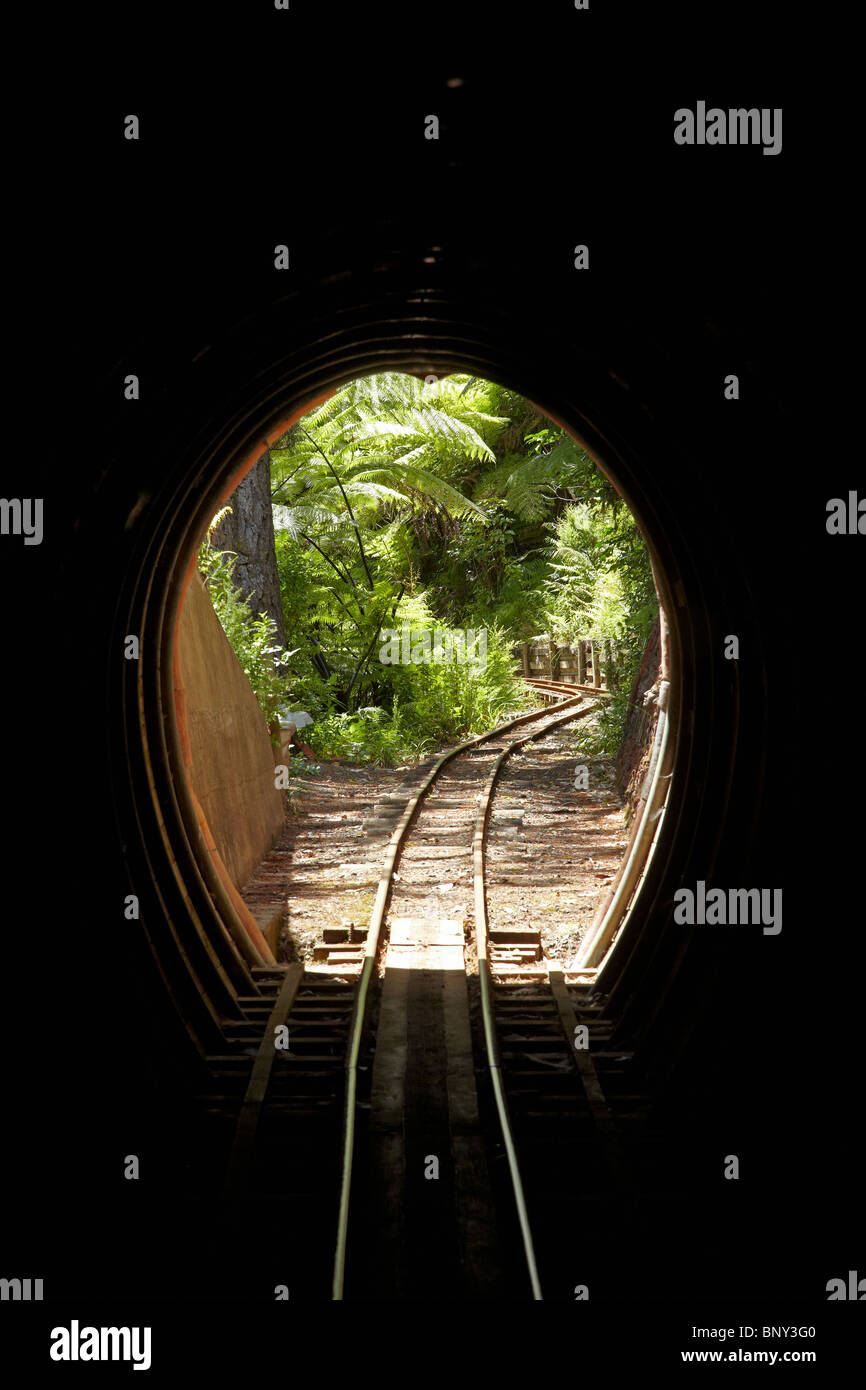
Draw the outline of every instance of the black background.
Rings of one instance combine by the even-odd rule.
[[[347,1358],[370,1355],[416,1379],[471,1331],[469,1357],[524,1340],[544,1374],[547,1348],[578,1370],[594,1346],[611,1364],[678,1365],[692,1326],[816,1325],[819,1366],[851,1347],[860,1309],[826,1301],[826,1280],[865,1267],[857,1133],[862,1064],[862,537],[828,537],[825,504],[864,479],[849,403],[856,398],[854,278],[843,92],[825,58],[846,46],[812,10],[778,5],[640,6],[548,0],[531,6],[302,4],[280,13],[260,1],[228,8],[120,9],[51,21],[21,57],[30,79],[8,126],[10,368],[3,495],[46,499],[43,545],[0,539],[4,603],[4,1095],[3,1276],[45,1274],[47,1303],[2,1307],[3,1349],[60,1378],[75,1369],[47,1361],[48,1329],[70,1320],[153,1325],[156,1378],[176,1367],[225,1367],[233,1354],[261,1373],[338,1374]],[[257,332],[285,290],[272,254],[288,242],[299,320],[386,298],[399,321],[413,289],[442,290],[518,340],[526,375],[513,383],[540,400],[591,357],[636,384],[676,440],[665,488],[681,497],[698,567],[705,533],[728,537],[733,609],[707,617],[713,631],[760,630],[769,703],[764,800],[738,861],[753,882],[785,889],[785,930],[739,953],[719,946],[703,1021],[667,1103],[684,1105],[683,1144],[717,1141],[752,1154],[758,1190],[744,1196],[744,1229],[779,1252],[756,1290],[752,1253],[720,1255],[724,1295],[702,1289],[703,1253],[680,1267],[665,1253],[657,1287],[647,1258],[628,1305],[527,1309],[511,1325],[452,1306],[434,1335],[431,1309],[388,1309],[370,1337],[357,1307],[318,1309],[313,1322],[267,1301],[237,1309],[209,1302],[200,1256],[171,1221],[171,1110],[150,1018],[153,987],[117,907],[126,891],[108,759],[119,696],[111,634],[136,547],[122,525],[141,490],[157,497],[171,475],[173,444],[204,426],[226,384],[207,358]],[[783,107],[783,150],[676,147],[672,113],[701,99],[718,106]],[[154,1188],[123,1183],[117,1153],[153,1152]],[[696,1202],[694,1230],[725,1223],[719,1205]],[[141,374],[142,402],[121,402],[125,372]],[[743,400],[723,402],[720,380],[739,371]],[[590,244],[591,272],[571,267],[575,243]],[[190,1304],[152,1303],[186,1281]],[[126,113],[140,115],[141,141],[122,139]],[[440,141],[422,138],[427,113],[440,114]]]

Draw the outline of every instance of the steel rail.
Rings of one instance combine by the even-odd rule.
[[[331,1300],[340,1301],[343,1297],[355,1129],[355,1114],[357,1094],[357,1067],[365,1021],[370,984],[379,950],[383,924],[392,887],[394,871],[407,833],[421,803],[446,765],[461,754],[528,722],[541,719],[548,720],[545,729],[565,720],[550,720],[551,709],[547,708],[515,717],[487,733],[476,736],[441,755],[409,802],[389,841],[369,925],[364,959],[355,1002],[347,1050],[343,1124],[342,1165]],[[585,698],[585,692],[579,692],[558,706],[570,705]]]
[[[592,714],[597,707],[589,706],[585,709],[558,716],[539,729],[514,741],[497,757],[483,792],[476,821],[473,845],[475,928],[481,992],[482,1017],[487,1055],[503,1140],[507,1156],[528,1272],[534,1300],[543,1301],[528,1213],[501,1072],[500,1056],[492,1002],[492,982],[488,951],[489,936],[485,884],[485,844],[494,789],[504,763],[515,750],[565,723]]]
[[[542,693],[563,693],[570,692],[596,695],[609,698],[612,692],[606,688],[572,682],[563,682],[545,678],[534,678],[522,677],[525,683],[537,689]]]
[[[668,718],[669,681],[661,681],[659,697],[659,714],[649,764],[641,794],[642,810],[613,891],[603,902],[580,949],[577,962],[578,968],[597,966],[603,957],[615,933],[625,917],[629,904],[651,861],[653,847],[663,821],[668,789],[669,765],[672,743],[670,722]]]

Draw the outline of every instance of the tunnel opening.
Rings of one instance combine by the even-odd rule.
[[[289,363],[274,354],[273,335],[265,333],[238,378],[239,364],[251,350],[248,325],[241,354],[236,345],[207,368],[206,409],[178,452],[172,481],[138,533],[138,563],[121,611],[123,631],[142,633],[144,653],[159,653],[159,659],[141,662],[127,693],[128,731],[119,777],[129,789],[140,854],[145,853],[159,901],[142,912],[142,930],[150,942],[175,1019],[183,1020],[172,1054],[178,1086],[200,1087],[228,1040],[248,1036],[250,1008],[262,1020],[284,983],[291,990],[290,970],[260,965],[239,933],[237,908],[208,855],[195,805],[185,795],[183,747],[174,711],[173,645],[183,587],[208,524],[269,440],[351,377],[392,370],[419,376],[477,372],[524,392],[550,420],[566,429],[610,472],[651,546],[658,592],[670,625],[671,670],[677,677],[668,713],[672,752],[676,733],[676,776],[668,779],[664,813],[652,823],[653,853],[645,860],[639,898],[593,986],[603,999],[610,1047],[628,1050],[631,1077],[663,1096],[666,1079],[678,1065],[701,1010],[701,991],[687,988],[705,969],[706,959],[671,922],[672,894],[696,863],[707,877],[723,843],[735,856],[757,815],[763,771],[760,700],[751,705],[747,765],[737,803],[748,815],[732,821],[728,809],[738,742],[738,676],[733,666],[719,666],[710,611],[726,611],[725,592],[740,582],[735,568],[725,564],[727,538],[708,513],[704,551],[696,556],[680,506],[685,495],[668,471],[671,448],[682,459],[682,439],[672,445],[666,419],[657,420],[648,383],[597,358],[562,376],[549,363],[543,376],[510,334],[496,335],[465,320],[458,332],[439,303],[433,316],[444,316],[442,339],[464,336],[463,343],[437,341],[438,332],[425,322],[408,349],[391,322],[316,339],[314,332]],[[704,504],[699,476],[688,511]],[[309,1012],[327,1006],[314,998],[303,1005]],[[672,1024],[671,999],[680,1013]]]
[[[356,581],[344,554],[340,562],[330,559],[326,547],[328,546],[328,532],[334,528],[334,512],[322,513],[322,498],[329,499],[328,488],[332,488],[333,473],[352,525],[357,520],[341,483],[320,443],[315,441],[312,433],[317,416],[328,418],[336,409],[336,421],[347,411],[339,407],[339,402],[349,393],[352,404],[372,392],[374,405],[384,419],[395,418],[395,403],[388,402],[389,384],[406,393],[406,386],[399,386],[410,379],[395,377],[392,373],[383,377],[356,378],[338,388],[338,406],[328,406],[324,411],[312,411],[308,406],[300,414],[306,425],[299,424],[299,413],[268,428],[264,441],[267,448],[261,453],[261,442],[242,461],[234,460],[227,464],[229,477],[220,498],[220,510],[211,521],[206,551],[194,545],[183,572],[181,598],[178,603],[178,619],[174,632],[174,720],[176,721],[179,748],[181,747],[186,795],[192,800],[201,838],[199,853],[206,852],[206,869],[218,880],[229,900],[227,931],[248,966],[272,965],[276,960],[294,960],[296,944],[289,926],[288,933],[281,933],[282,909],[273,890],[261,909],[261,892],[254,885],[252,894],[246,895],[247,881],[261,858],[264,878],[271,883],[275,871],[270,868],[273,856],[267,855],[286,823],[286,809],[279,810],[274,788],[271,787],[271,773],[283,776],[285,786],[292,757],[291,744],[295,737],[295,726],[289,724],[291,733],[285,734],[286,718],[282,722],[285,730],[279,731],[274,721],[275,689],[281,686],[283,704],[282,713],[286,712],[288,681],[297,679],[297,691],[309,687],[310,677],[293,677],[287,663],[283,666],[281,682],[274,682],[270,676],[260,677],[258,686],[259,702],[246,700],[246,708],[240,708],[236,699],[221,718],[216,707],[225,702],[225,689],[235,687],[238,677],[225,667],[225,656],[218,649],[209,656],[203,651],[189,657],[189,647],[203,644],[199,626],[209,623],[214,635],[215,625],[207,613],[202,612],[204,602],[197,593],[203,575],[196,575],[196,557],[202,567],[202,556],[207,555],[207,563],[220,582],[220,599],[217,600],[224,630],[233,634],[236,655],[256,663],[257,650],[251,656],[245,645],[246,637],[238,637],[239,620],[248,616],[245,609],[238,609],[233,595],[238,594],[238,580],[228,590],[222,565],[226,560],[233,565],[241,557],[247,582],[261,586],[260,569],[268,570],[268,555],[272,564],[271,543],[260,516],[254,516],[254,535],[236,529],[234,543],[241,552],[221,553],[220,542],[214,541],[212,549],[209,537],[220,534],[218,525],[232,508],[227,505],[229,498],[238,502],[241,494],[237,491],[242,480],[249,480],[256,468],[267,467],[267,481],[265,481],[265,510],[269,499],[275,517],[284,513],[285,520],[278,518],[277,542],[288,542],[280,555],[295,555],[305,548],[316,560],[319,555],[329,567],[324,573],[334,589],[334,573],[345,591],[342,597],[338,591],[339,619],[348,613],[357,631],[362,632],[359,621],[350,608],[350,603],[356,603],[359,613],[366,614]],[[580,898],[566,898],[570,906],[580,906],[580,898],[594,897],[591,923],[584,920],[580,926],[581,950],[574,962],[566,962],[566,969],[580,969],[581,979],[594,981],[611,956],[613,943],[621,938],[631,908],[637,902],[639,884],[643,882],[653,848],[658,838],[674,761],[671,727],[669,723],[670,666],[671,636],[666,611],[661,603],[657,572],[660,560],[650,548],[643,566],[652,573],[652,591],[656,601],[656,626],[638,635],[639,672],[632,652],[631,666],[617,669],[622,643],[613,638],[599,638],[598,631],[584,617],[577,627],[557,634],[542,634],[542,637],[532,638],[533,629],[527,614],[538,606],[538,591],[523,596],[524,612],[517,615],[520,637],[542,642],[541,674],[531,666],[530,646],[527,641],[518,642],[516,627],[511,633],[514,659],[521,663],[524,676],[555,677],[564,688],[556,691],[556,681],[552,681],[544,699],[561,699],[570,694],[570,685],[584,689],[596,688],[609,694],[611,687],[624,687],[619,694],[628,696],[631,720],[639,712],[631,697],[632,684],[637,689],[639,675],[648,666],[648,656],[652,644],[656,663],[652,664],[651,676],[645,678],[638,696],[642,696],[642,703],[651,702],[657,706],[655,720],[643,720],[645,746],[637,745],[638,779],[626,809],[632,811],[622,855],[611,864],[605,863],[600,871],[594,857],[583,861],[591,865],[593,873],[603,878],[595,893],[587,892],[587,880],[584,877],[576,885],[557,880],[556,895],[580,892]],[[579,515],[589,516],[589,507],[585,506],[586,494],[598,491],[603,477],[613,491],[603,493],[603,506],[611,508],[615,515],[622,499],[614,477],[583,450],[580,439],[566,429],[557,447],[561,454],[565,440],[573,441],[581,449],[581,455],[571,455],[571,474],[566,464],[560,464],[559,470],[547,463],[545,452],[532,456],[540,438],[546,442],[546,453],[550,453],[550,441],[556,442],[552,420],[535,404],[484,381],[477,372],[473,375],[444,373],[427,375],[416,374],[418,381],[424,381],[425,391],[412,396],[408,413],[415,426],[421,414],[420,407],[430,398],[436,413],[432,445],[440,446],[444,432],[441,427],[441,412],[460,410],[460,418],[446,417],[446,424],[454,432],[457,424],[468,431],[470,448],[484,455],[484,442],[467,423],[478,420],[478,402],[467,394],[475,384],[496,393],[492,398],[499,402],[499,409],[509,409],[516,418],[500,417],[497,431],[492,417],[485,418],[485,424],[493,423],[493,438],[501,434],[506,424],[505,436],[508,446],[517,442],[531,431],[544,427],[543,435],[531,434],[532,445],[526,445],[524,458],[506,452],[510,469],[522,464],[518,474],[496,466],[496,456],[487,448],[487,469],[493,464],[493,472],[488,481],[484,477],[484,464],[468,463],[449,469],[450,484],[474,486],[474,496],[495,498],[495,506],[503,492],[502,504],[505,507],[505,493],[520,496],[521,482],[528,470],[542,471],[546,481],[531,493],[530,505],[524,503],[530,517],[520,516],[520,508],[512,503],[512,526],[523,522],[523,531],[517,533],[521,538],[513,542],[517,563],[523,564],[527,556],[537,555],[538,547],[531,544],[544,538],[544,531],[555,532]],[[375,525],[368,530],[367,545],[375,545],[375,528],[382,527],[382,510],[385,512],[385,535],[400,527],[404,532],[432,513],[436,521],[436,507],[441,507],[441,498],[435,492],[435,481],[420,473],[421,485],[434,483],[434,496],[421,495],[422,508],[412,504],[417,502],[418,473],[410,473],[414,487],[409,489],[410,509],[406,509],[406,493],[403,493],[401,511],[391,500],[400,496],[392,487],[401,483],[398,468],[390,468],[391,456],[386,457],[385,466],[378,473],[370,473],[371,459],[362,459],[360,472],[357,463],[350,467],[344,483],[354,497],[354,505],[359,506],[372,492],[379,511],[374,513]],[[378,619],[388,621],[388,613],[395,622],[400,599],[405,591],[406,582],[399,584],[399,575],[391,578],[392,588],[373,626],[373,646],[367,644],[367,634],[364,632],[360,662],[355,663],[359,652],[353,652],[350,668],[349,692],[368,659],[379,645],[379,640],[399,631],[400,624],[395,628],[382,628],[380,632]],[[459,523],[454,523],[444,508],[446,523],[450,521],[450,533],[443,537],[436,532],[432,542],[432,574],[429,565],[427,574],[416,581],[424,591],[435,593],[444,562],[446,542],[461,538]],[[438,644],[438,650],[421,654],[412,653],[417,662],[470,662],[473,652],[451,649],[449,628],[433,628],[434,644]],[[246,745],[255,737],[250,723],[260,723],[262,717],[270,721],[272,755],[269,762],[264,754],[264,740],[260,733],[255,753],[246,748],[234,753],[229,743],[238,741],[239,730],[246,728]],[[451,486],[444,489],[447,503],[462,509],[457,514],[470,517],[471,522],[475,517],[470,508],[481,515],[485,528],[495,519],[495,513],[486,515]],[[399,638],[391,635],[391,644],[382,645],[379,660],[398,660],[401,654],[405,663],[409,660],[409,630],[403,632],[402,649]],[[291,658],[304,649],[294,645],[305,640],[295,629],[291,616],[286,617],[285,632],[277,632],[277,624],[270,624],[273,637],[290,641],[294,651],[283,654]],[[361,694],[362,680],[357,686],[353,708],[361,703],[367,707],[360,711],[365,720],[371,714],[385,714],[385,709],[370,709],[370,700],[382,697],[375,681],[369,686],[373,694]],[[243,785],[242,801],[231,806],[231,816],[220,805],[220,795],[226,796],[225,786],[234,772],[236,783]],[[579,459],[583,471],[588,465],[596,479],[574,491],[574,459]],[[313,676],[324,666],[325,674],[330,674],[326,657],[331,656],[314,636],[313,663],[318,663]],[[316,490],[307,474],[313,473],[315,463],[321,469],[323,460],[329,471],[325,476],[325,489]],[[576,768],[575,787],[588,790],[588,766],[578,762]],[[287,447],[293,438],[296,444],[311,441],[310,460],[298,456]],[[190,748],[190,722],[198,719],[203,725],[193,759],[193,749]],[[363,937],[364,921],[351,922],[346,944]],[[322,532],[317,532],[317,539],[303,531],[304,526],[316,528],[316,518],[327,517],[328,524]],[[621,639],[622,609],[618,591],[613,603],[613,622],[619,619],[620,627],[616,629]],[[219,682],[202,669],[212,661],[224,668]],[[370,568],[359,531],[360,561],[371,581]],[[334,899],[347,903],[345,910],[352,912],[352,895],[339,895],[335,884]],[[474,623],[473,613],[478,612],[478,594],[474,594],[472,612],[463,615],[468,623]],[[197,711],[194,692],[204,682],[204,688],[198,702],[203,703],[205,709]],[[602,610],[607,609],[607,623],[610,623],[610,594],[603,595]],[[281,470],[296,484],[287,492],[280,476]],[[261,499],[249,502],[249,492],[243,506],[261,510]],[[543,934],[545,949],[551,944],[548,918]],[[389,488],[378,488],[370,479],[385,477]],[[381,858],[381,847],[371,848],[365,858]],[[282,505],[288,499],[297,500],[303,504],[294,510]],[[594,631],[595,638],[577,639],[577,631]],[[322,917],[318,930],[324,925],[324,940],[328,941],[328,917]],[[484,655],[487,656],[487,628],[478,628],[480,637],[484,638]],[[444,396],[441,381],[454,386],[447,400]],[[408,455],[415,462],[427,441]],[[289,574],[288,581],[283,574],[278,578],[282,589],[287,582],[291,582],[296,575]],[[475,645],[479,645],[474,628],[465,628],[470,641],[475,637]],[[381,569],[381,555],[371,559],[377,568],[377,578]],[[418,692],[410,686],[409,703],[417,699]],[[386,560],[392,557],[391,545],[383,546]],[[334,955],[344,960],[351,953],[334,950]],[[307,759],[314,758],[305,744],[300,744]],[[214,769],[219,769],[214,788],[218,788],[215,797],[210,783],[214,783]],[[437,621],[435,614],[424,612],[425,621]],[[249,603],[249,622],[256,611],[256,605]],[[601,569],[592,574],[593,581],[603,578]],[[391,505],[391,513],[382,507],[382,497]],[[259,909],[250,913],[250,906],[259,898]],[[188,615],[194,605],[198,615],[197,621]],[[232,767],[232,757],[243,760],[237,768]],[[417,632],[418,637],[428,637],[429,628]],[[325,763],[334,755],[334,749],[325,752]],[[647,537],[638,525],[638,531],[645,546]],[[302,694],[290,703],[305,703]],[[614,573],[614,590],[619,582],[619,573]],[[374,420],[378,435],[381,425],[378,417]],[[539,521],[538,517],[555,517],[557,520]],[[417,732],[410,736],[410,743],[421,736]],[[386,794],[392,801],[397,801],[395,792]],[[394,807],[384,802],[385,814]],[[330,934],[338,942],[343,933]],[[348,480],[358,475],[360,485]],[[360,916],[370,909],[360,905]],[[327,402],[334,400],[334,392],[328,393]],[[295,751],[295,763],[304,763]],[[253,779],[250,767],[256,767],[256,778]],[[277,486],[271,488],[272,478],[277,477]],[[276,591],[279,604],[282,602],[281,591]],[[561,554],[555,549],[552,554],[558,560]],[[442,733],[435,736],[442,747]],[[614,532],[622,524],[614,520]],[[360,585],[364,584],[364,574],[360,571]],[[626,506],[626,525],[631,515]],[[354,450],[349,453],[349,463],[352,464]],[[584,554],[577,557],[587,566]],[[653,688],[645,691],[654,676]],[[274,613],[274,599],[271,598],[271,614]],[[512,622],[514,605],[508,611]],[[580,830],[574,831],[580,845]],[[549,578],[552,570],[545,570],[545,578]],[[188,660],[182,661],[183,652],[188,653]],[[182,641],[182,632],[188,630],[185,641]],[[300,716],[303,720],[309,719],[305,711]],[[523,909],[528,910],[530,903],[523,902]],[[621,729],[621,737],[626,737],[626,728]],[[313,773],[321,770],[314,762]],[[284,467],[279,467],[278,460],[285,460]],[[337,644],[345,638],[331,638]],[[286,934],[288,934],[288,955],[286,955]],[[397,423],[407,433],[407,425]],[[255,483],[261,492],[261,479]],[[627,633],[634,646],[634,635]],[[442,652],[442,641],[449,642]],[[254,674],[247,663],[247,674]],[[338,708],[345,708],[345,697]],[[321,959],[324,948],[317,949]],[[493,592],[492,598],[499,598],[498,592]],[[325,635],[327,635],[327,617],[325,617]],[[600,798],[594,787],[594,799]],[[263,812],[263,803],[267,803],[267,812]],[[542,906],[541,912],[546,912],[548,905]],[[532,648],[532,660],[535,659],[535,648]],[[606,771],[613,768],[602,763]],[[320,910],[325,903],[316,902]],[[297,485],[297,474],[303,474]],[[611,809],[608,801],[603,809]],[[285,616],[278,611],[278,620]],[[320,623],[313,623],[313,628],[320,627]],[[231,602],[225,598],[229,591]],[[318,578],[318,584],[322,585],[322,578]],[[322,600],[322,613],[326,603]],[[499,581],[499,589],[502,589],[502,580]],[[334,631],[334,621],[329,626]],[[507,909],[511,916],[514,909]],[[489,715],[489,721],[497,722]]]
[[[10,554],[13,591],[26,590],[35,558],[56,556],[41,617],[25,602],[9,605],[22,650],[48,646],[53,690],[61,662],[78,778],[36,776],[24,723],[6,730],[20,750],[20,803],[8,768],[13,816],[33,841],[24,912],[10,921],[13,1044],[43,1034],[46,1069],[33,1177],[12,1163],[10,1190],[21,1193],[21,1272],[49,1275],[48,1294],[84,1289],[81,1248],[91,1248],[92,1289],[168,1293],[172,1271],[181,1300],[215,1288],[180,1199],[172,1119],[201,1088],[244,1002],[262,1018],[265,978],[230,930],[236,913],[226,887],[211,879],[195,809],[181,806],[166,760],[174,758],[172,632],[178,558],[196,543],[187,523],[201,501],[201,525],[217,512],[228,465],[268,429],[357,372],[476,370],[519,385],[607,460],[651,528],[668,588],[679,683],[676,774],[642,890],[641,915],[617,941],[604,975],[613,1050],[669,1117],[683,1157],[665,1180],[694,1199],[681,1221],[652,1221],[663,1174],[617,1249],[635,1328],[641,1303],[745,1297],[823,1299],[825,1281],[847,1270],[853,1166],[850,1058],[856,1055],[851,947],[858,937],[848,853],[857,686],[827,677],[827,664],[850,663],[850,584],[855,584],[856,543],[823,534],[824,488],[846,495],[839,356],[831,332],[810,333],[809,258],[784,235],[801,200],[803,158],[675,147],[669,113],[688,96],[681,81],[622,82],[615,34],[613,68],[582,62],[576,102],[573,42],[526,53],[538,96],[494,80],[515,58],[488,52],[450,97],[428,44],[389,72],[352,51],[353,82],[323,81],[322,64],[307,64],[309,82],[262,80],[260,63],[242,93],[231,61],[223,120],[208,67],[197,94],[184,79],[143,105],[141,146],[122,140],[118,113],[139,100],[121,73],[114,107],[87,123],[68,177],[71,202],[106,213],[73,220],[65,257],[52,246],[42,261],[52,302],[72,266],[70,312],[58,319],[71,409],[50,445],[58,480],[45,509],[45,547]],[[694,927],[673,918],[676,892],[705,880],[746,887],[784,883],[791,897],[782,934]],[[32,924],[56,856],[30,832],[64,798],[69,842],[50,981],[34,969]],[[580,1219],[560,1228],[575,1257],[571,1291],[589,1282],[594,1329],[601,1310]],[[827,1047],[808,1041],[824,1017],[818,949],[830,938],[833,999]],[[287,1277],[271,1262],[248,1266],[246,1297],[269,1299]],[[33,1001],[61,978],[69,1007],[42,1028]],[[444,96],[464,105],[444,113],[441,141],[421,141],[421,114]],[[43,449],[20,449],[21,492],[40,490]],[[218,1356],[233,1331],[249,1352],[249,1321],[216,1313]],[[141,1154],[143,1184],[113,1181],[124,1154]],[[810,341],[831,343],[827,382],[815,383]],[[40,419],[57,383],[37,377],[31,419]],[[286,1245],[289,1210],[274,1206],[271,1245]],[[29,1051],[21,1086],[34,1114],[37,1084]],[[726,1182],[721,1163],[740,1152],[743,1182]],[[740,635],[742,662],[722,654],[729,633]],[[575,242],[590,246],[590,269],[574,265]],[[140,661],[123,656],[127,634],[141,641]],[[42,619],[58,629],[53,641],[32,638]],[[292,254],[278,271],[271,252],[285,242]],[[734,372],[740,399],[726,399],[722,384]],[[11,672],[27,705],[34,687]]]
[[[208,829],[194,801],[190,801],[186,776],[172,776],[168,809],[178,815],[195,868],[189,877],[217,909],[218,921],[211,913],[211,926],[194,920],[215,986],[211,997],[207,986],[201,990],[210,1024],[231,1008],[232,993],[238,983],[249,989],[248,967],[269,962],[244,912],[242,901],[207,844]],[[198,476],[187,521],[178,518],[174,554],[164,544],[160,562],[165,579],[160,595],[148,595],[155,615],[162,619],[160,639],[174,666],[177,660],[177,621],[195,569],[195,554],[209,522],[259,456],[263,447],[280,438],[313,404],[328,399],[340,382],[305,399],[290,412],[272,412],[254,426],[246,422],[247,440],[256,439],[252,446],[226,455],[225,445],[216,447],[207,478]],[[615,454],[594,431],[535,388],[533,399],[546,418],[561,426],[587,450],[602,473],[611,480],[638,520],[649,550],[666,630],[662,659],[674,669],[682,669],[673,654],[682,650],[678,625],[683,604],[676,602],[662,556],[665,532],[653,512],[651,490],[637,502],[630,491],[627,466],[617,470]],[[674,688],[664,724],[665,737],[654,751],[651,783],[642,804],[643,815],[633,830],[626,885],[614,902],[608,901],[586,948],[585,963],[599,966],[614,935],[623,942],[623,897],[645,879],[649,865],[648,848],[661,842],[667,814],[659,815],[661,793],[667,793],[681,694]],[[182,704],[177,722],[176,686],[168,700],[160,691],[166,737],[162,752],[177,773],[184,765],[186,736]],[[441,361],[432,356],[413,372],[420,377],[463,370],[480,372],[480,362]],[[404,354],[386,359],[388,370],[411,370],[414,364]],[[143,697],[139,702],[143,748],[148,751],[147,716]],[[492,357],[485,371],[490,378],[508,381]],[[177,869],[181,856],[166,842],[169,861]],[[167,835],[171,817],[158,812],[159,823]],[[190,907],[195,896],[179,883],[181,891]],[[158,778],[152,763],[147,776],[154,786]]]
[[[463,956],[461,916],[443,900],[432,910],[400,889],[379,980],[375,963],[392,886],[380,880],[359,974],[350,974],[342,941],[325,967],[284,962],[243,899],[241,878],[226,863],[194,783],[190,713],[189,653],[181,640],[184,619],[201,588],[197,567],[202,536],[262,452],[309,412],[309,401],[264,423],[240,452],[226,453],[195,492],[199,502],[167,569],[161,667],[172,676],[163,688],[164,762],[150,760],[154,800],[162,773],[175,805],[158,805],[159,829],[191,907],[200,889],[212,909],[193,918],[185,955],[207,1016],[200,1027],[190,1009],[183,1010],[184,1025],[206,1070],[219,1077],[234,1049],[266,1020],[251,1001],[260,996],[263,1010],[272,1010],[240,1114],[222,1197],[230,1210],[254,1171],[269,1190],[244,1135],[244,1113],[264,1114],[260,1100],[250,1100],[266,1050],[269,1070],[278,1055],[267,1034],[285,1029],[287,1047],[297,1019],[318,1018],[326,1008],[335,1040],[306,1044],[303,1023],[294,1054],[301,1063],[316,1045],[315,1068],[334,1064],[340,1046],[348,1046],[343,1105],[342,1168],[332,1172],[335,1146],[322,1137],[315,1182],[340,1184],[332,1297],[352,1296],[388,1265],[388,1251],[402,1251],[392,1279],[378,1281],[398,1298],[449,1282],[466,1297],[523,1295],[524,1286],[509,1192],[487,1153],[498,1122],[510,1133],[511,1113],[521,1094],[519,1074],[507,1097],[499,1078],[508,1074],[508,1040],[514,1016],[509,989],[528,985],[526,949],[509,925],[486,919],[483,868],[480,883],[476,863],[474,960],[456,995],[452,975],[431,969],[431,954]],[[639,518],[659,603],[659,687],[664,691],[641,798],[617,877],[600,902],[570,975],[544,965],[576,1047],[592,1014],[574,1010],[573,988],[591,1011],[611,1000],[620,961],[645,940],[650,914],[642,905],[666,831],[666,808],[678,792],[674,754],[681,697],[679,670],[671,655],[678,647],[673,593],[651,524]],[[443,1218],[430,1221],[423,1203],[420,1229],[436,1234],[441,1257],[411,1257],[411,1184],[380,1130],[392,1122],[395,1095],[407,1106],[418,1084],[424,1089],[423,1122],[406,1140],[427,1149],[433,1176],[439,1178],[433,1133],[449,1115],[468,1130],[457,1143],[475,1183],[444,1190]],[[535,1251],[548,1272],[556,1268],[554,1224],[533,1195],[526,1209],[517,1158],[510,1160],[532,1296],[542,1298]],[[596,442],[569,417],[535,398],[532,406],[576,441],[636,516],[635,506],[602,441]],[[442,1084],[430,1073],[431,1057],[449,1077],[466,1065],[472,1046],[477,1066],[486,1067],[476,1048],[487,1037],[495,1099],[472,1086],[456,1095],[452,1079],[430,1113]],[[300,1280],[322,1289],[326,1275],[317,1238],[298,1224],[297,1247],[307,1252]],[[385,1045],[405,1030],[411,1054],[427,1058],[419,1078],[399,1075],[402,1048]],[[190,877],[183,872],[184,848],[171,834],[172,808],[185,831]],[[354,982],[357,993],[349,1016],[337,992]],[[448,379],[456,364],[438,362],[423,374]],[[484,1229],[480,1250],[462,1243],[466,1232]],[[146,700],[139,705],[141,740],[147,746]],[[397,1208],[405,1217],[394,1230],[385,1216]],[[510,1250],[507,1273],[499,1274],[503,1242]],[[424,1046],[408,1041],[421,1026]],[[476,828],[482,844],[494,826]],[[284,1081],[277,1063],[271,1089]],[[502,1045],[505,1071],[493,1060]],[[213,742],[205,760],[216,759]]]

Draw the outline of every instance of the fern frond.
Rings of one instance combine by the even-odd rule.
[[[374,469],[357,476],[359,481],[379,482],[386,479],[391,482],[398,478],[414,491],[444,507],[451,515],[458,517],[473,511],[486,522],[487,518],[480,507],[446,482],[409,460],[411,456],[393,461],[386,469]]]

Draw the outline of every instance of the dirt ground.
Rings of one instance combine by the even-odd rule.
[[[567,971],[621,860],[628,838],[622,804],[616,789],[613,764],[577,756],[574,741],[582,725],[566,726],[518,751],[506,762],[497,786],[488,833],[487,876],[490,927],[525,925],[539,928],[545,952]],[[398,769],[360,767],[338,762],[309,763],[296,754],[289,814],[283,834],[246,888],[242,896],[260,919],[281,911],[280,959],[309,962],[324,927],[354,924],[363,930],[368,925],[388,841],[410,791],[421,781],[434,760]],[[417,834],[398,866],[389,918],[411,912],[472,921],[472,836],[475,805],[494,754],[479,749],[473,775],[438,783],[423,804]],[[575,787],[576,768],[583,763],[588,773],[588,789]],[[467,965],[471,970],[475,952],[467,951]]]
[[[515,753],[506,763],[498,783],[488,837],[486,864],[490,928],[523,925],[539,928],[544,951],[568,970],[601,900],[616,874],[628,841],[622,802],[616,790],[613,763],[575,757],[574,730],[567,726]],[[576,767],[586,766],[588,789],[574,787]]]

